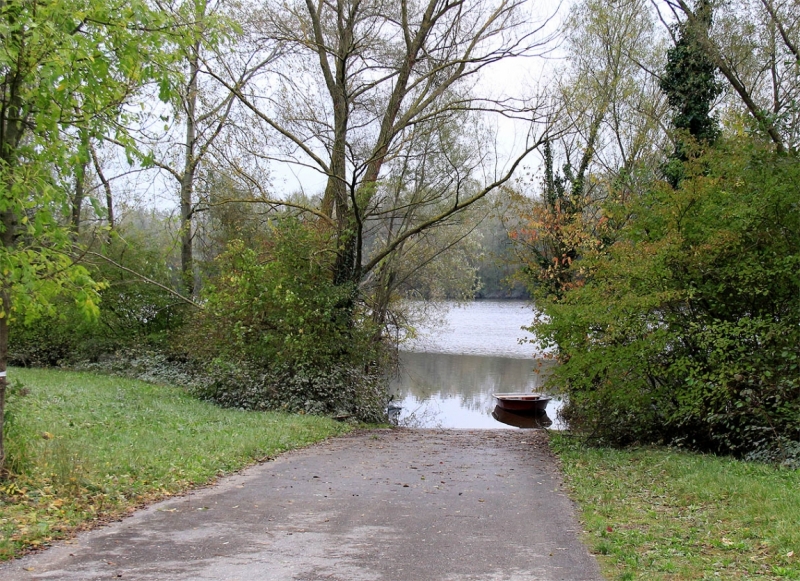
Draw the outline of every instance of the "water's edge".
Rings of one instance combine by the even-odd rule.
[[[545,416],[516,416],[495,408],[496,401],[492,393],[540,391],[551,363],[543,358],[532,336],[521,328],[532,321],[534,313],[529,303],[522,301],[481,301],[450,309],[435,325],[420,330],[419,337],[405,345],[400,355],[400,372],[391,385],[390,413],[399,423],[411,427],[489,429],[527,427],[561,428],[557,413],[561,403],[557,397],[550,400]]]

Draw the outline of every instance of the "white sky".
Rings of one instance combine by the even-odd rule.
[[[495,96],[528,97],[541,92],[553,70],[559,63],[559,52],[555,41],[550,45],[554,49],[545,57],[510,58],[502,60],[483,70],[476,86],[476,94]],[[311,168],[290,164],[272,163],[271,168],[274,191],[290,193],[301,190],[310,195],[323,192],[327,177]],[[524,146],[529,124],[524,122],[511,120],[494,114],[488,121],[496,127],[497,137],[497,157],[501,170],[504,162],[514,158]],[[543,23],[550,18],[540,37],[556,33],[567,14],[570,1],[546,0],[529,0],[528,5],[532,21]],[[526,158],[525,165],[535,167],[539,165],[539,158],[534,151]]]

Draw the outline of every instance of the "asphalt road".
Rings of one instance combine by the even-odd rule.
[[[41,552],[1,565],[0,578],[4,581],[43,579],[72,580],[127,579],[131,580],[298,581],[524,581],[601,581],[595,560],[578,540],[579,526],[541,431],[379,430],[339,438],[287,454],[223,480],[218,485],[151,506],[118,523],[86,533]]]

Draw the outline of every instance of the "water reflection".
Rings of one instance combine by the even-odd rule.
[[[522,359],[494,356],[462,355],[438,353],[402,352],[400,374],[392,383],[391,392],[394,397],[393,403],[401,405],[402,409],[394,412],[400,424],[412,427],[469,428],[510,428],[517,425],[495,419],[492,414],[496,403],[491,394],[497,392],[528,392],[540,390],[550,364],[543,360]],[[561,402],[555,397],[547,406],[547,418],[556,418]],[[560,428],[559,421],[554,421],[551,427]]]
[[[529,429],[541,429],[550,427],[553,423],[552,419],[548,416],[546,412],[530,412],[526,413],[518,412],[512,412],[496,406],[492,412],[492,417],[496,420],[504,424],[518,428]]]

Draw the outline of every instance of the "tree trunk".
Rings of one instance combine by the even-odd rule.
[[[189,81],[186,97],[186,126],[184,170],[182,174],[180,196],[181,224],[181,267],[185,290],[188,296],[193,296],[195,292],[192,240],[192,208],[193,190],[196,166],[195,154],[196,136],[196,129],[195,120],[197,96],[197,81],[199,66],[199,59],[200,43],[198,42],[193,46],[193,51],[189,58]]]
[[[5,444],[3,435],[6,391],[8,382],[6,377],[8,353],[8,316],[10,304],[8,293],[4,291],[0,291],[0,313],[4,315],[0,319],[0,479],[2,479],[4,474],[5,458]]]
[[[323,211],[329,214],[331,206],[335,207],[337,230],[337,255],[334,267],[333,280],[336,285],[352,283],[357,279],[356,248],[359,209],[354,200],[350,200],[348,192],[346,156],[350,114],[350,103],[347,96],[348,86],[347,72],[350,53],[352,47],[354,21],[343,10],[343,6],[339,3],[338,8],[340,42],[333,78],[328,80],[327,85],[333,103],[334,121],[334,139],[331,151],[330,173],[323,201]],[[346,308],[350,309],[352,301],[347,301]]]
[[[6,399],[6,388],[8,384],[6,373],[8,362],[8,319],[11,312],[11,296],[3,284],[3,280],[0,276],[0,479],[2,479],[6,459],[5,442],[3,435],[3,421],[5,417]],[[10,249],[14,243],[16,220],[12,211],[0,213],[0,246]]]
[[[9,329],[8,324],[11,304],[9,291],[0,285],[0,480],[3,476],[5,461],[4,430],[5,396],[8,384],[6,374],[7,369],[8,351]],[[14,216],[10,211],[0,214],[1,223],[0,242],[4,248],[9,248],[13,245],[14,237]]]
[[[337,228],[337,242],[338,250],[333,276],[335,284],[344,284],[352,279],[354,245],[353,220],[352,212],[358,209],[348,204],[348,197],[346,179],[346,143],[348,127],[348,119],[347,102],[342,94],[334,94],[334,113],[335,137],[331,154],[330,173],[323,201],[323,210],[328,214],[330,207],[335,207],[335,216]]]
[[[75,188],[72,207],[72,231],[77,235],[80,229],[81,213],[82,205],[84,197],[84,184],[86,164],[82,162],[78,167],[75,180]]]
[[[111,230],[113,230],[115,226],[114,212],[113,207],[113,197],[111,187],[109,182],[105,177],[94,147],[90,147],[90,152],[95,170],[103,186],[106,196],[107,218],[108,225]]]
[[[85,177],[89,159],[89,139],[87,131],[81,128],[80,133],[80,144],[79,151],[80,161],[76,169],[75,184],[75,188],[72,207],[72,230],[76,236],[80,230],[82,205],[85,195]]]

